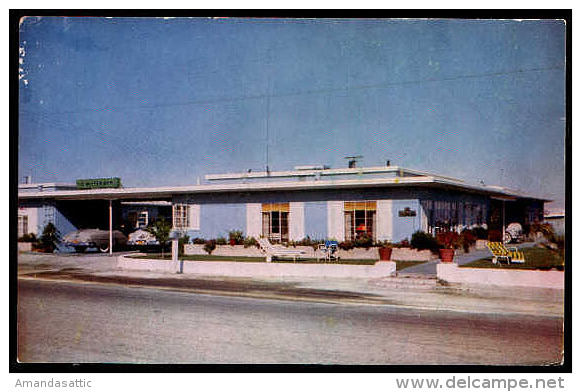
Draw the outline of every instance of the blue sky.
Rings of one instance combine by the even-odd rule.
[[[73,18],[49,17],[25,19],[20,28],[21,60],[19,140],[19,176],[32,175],[34,182],[73,182],[79,178],[120,176],[125,187],[194,184],[206,174],[264,169],[267,163],[271,170],[289,170],[296,165],[315,164],[346,167],[345,155],[362,154],[364,166],[383,165],[388,158],[392,164],[452,176],[474,183],[502,185],[556,200],[548,209],[564,207],[565,24],[559,21],[423,20],[353,20],[233,19]]]

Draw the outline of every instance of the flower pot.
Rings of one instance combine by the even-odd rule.
[[[439,255],[442,262],[453,262],[454,254],[455,250],[453,249],[439,249]]]
[[[391,258],[392,252],[392,248],[379,248],[379,252],[380,260],[389,261]]]

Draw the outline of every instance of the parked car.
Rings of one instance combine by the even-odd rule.
[[[513,222],[508,225],[505,230],[504,237],[504,243],[521,242],[523,238],[523,230],[521,224],[517,223],[518,222]]]
[[[142,229],[139,229],[134,232],[129,234],[127,245],[135,249],[144,250],[154,248],[159,248],[159,242],[154,235]]]
[[[93,229],[82,229],[67,234],[63,237],[62,241],[65,246],[74,248],[76,252],[82,253],[89,248],[95,248],[103,252],[109,252],[109,230]],[[113,248],[121,248],[127,246],[127,237],[121,232],[117,230],[113,230]]]

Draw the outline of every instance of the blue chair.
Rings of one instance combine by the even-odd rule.
[[[338,247],[338,241],[327,240],[324,244],[319,244],[319,248],[318,249],[322,251],[324,256],[325,261],[337,260],[339,259],[338,252],[339,248]],[[317,257],[318,262],[319,261],[320,257]]]

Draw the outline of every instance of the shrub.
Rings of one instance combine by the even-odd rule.
[[[448,231],[447,232],[437,233],[436,239],[441,248],[450,249],[457,249],[461,246],[460,237],[459,233]]]
[[[235,231],[230,231],[228,235],[228,241],[230,245],[242,245],[244,241],[244,236],[242,231],[238,230],[233,230]]]
[[[37,241],[36,235],[32,233],[27,233],[29,234],[25,234],[18,239],[18,242],[28,242],[33,243]]]
[[[364,248],[369,249],[372,245],[373,247],[373,240],[369,235],[363,234],[353,242],[354,247],[360,248]]]
[[[253,237],[247,237],[243,240],[243,244],[245,248],[248,248],[253,246],[258,247],[258,243],[256,239]]]
[[[395,244],[391,243],[392,242],[385,240],[387,241],[377,241],[375,244],[375,246],[382,248],[391,248],[395,247]]]
[[[204,251],[205,251],[210,255],[215,249],[217,244],[217,240],[209,240],[205,242],[204,247]]]
[[[343,250],[349,250],[354,248],[354,244],[350,241],[343,241],[338,244],[338,247]]]
[[[320,244],[325,242],[322,240],[314,240],[307,236],[301,240],[294,243],[294,246],[309,246],[313,248],[315,250],[317,250]]]
[[[193,239],[192,242],[194,244],[202,245],[206,243],[206,240],[202,238],[197,237]]]
[[[460,243],[462,247],[465,252],[469,252],[470,247],[476,243],[476,241],[477,237],[475,236],[471,230],[463,230],[461,234],[460,235]]]
[[[215,241],[216,245],[226,245],[227,243],[227,241],[225,237],[219,236],[221,237],[218,237]]]
[[[412,234],[410,244],[411,248],[419,250],[429,250],[436,253],[440,246],[435,238],[431,234],[420,231],[418,231]]]
[[[471,229],[472,234],[478,239],[484,240],[488,239],[488,230],[485,228],[481,226],[478,226]]]
[[[408,239],[406,238],[398,243],[394,244],[394,247],[401,248],[408,248],[410,247],[410,243]]]

